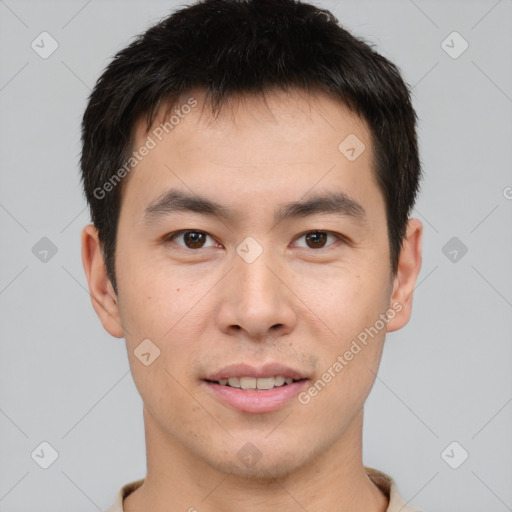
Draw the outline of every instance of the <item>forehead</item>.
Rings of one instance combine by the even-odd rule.
[[[308,92],[295,88],[290,88],[285,91],[278,89],[267,90],[260,94],[237,94],[228,97],[213,111],[203,89],[195,89],[183,94],[171,103],[164,103],[159,109],[148,133],[142,118],[134,126],[135,142],[141,144],[147,135],[155,134],[158,139],[160,134],[164,136],[172,132],[176,138],[183,142],[192,135],[215,135],[224,138],[227,146],[229,142],[225,137],[241,139],[245,135],[252,135],[256,132],[262,135],[271,133],[272,129],[279,132],[279,140],[287,138],[297,142],[307,139],[315,140],[317,134],[323,137],[329,132],[335,138],[350,130],[369,142],[370,134],[367,123],[340,101],[320,90]],[[294,129],[301,124],[301,133]],[[197,129],[203,133],[198,134]]]
[[[264,203],[276,199],[276,191],[287,194],[291,201],[303,196],[310,190],[333,187],[335,183],[356,199],[372,190],[374,194],[378,192],[372,169],[373,165],[371,138],[367,124],[340,102],[321,92],[310,95],[303,91],[292,89],[288,91],[271,91],[262,96],[247,95],[229,98],[213,116],[202,90],[195,90],[182,96],[171,108],[161,108],[148,132],[142,119],[135,125],[133,150],[138,151],[150,142],[151,148],[130,173],[126,184],[131,206],[142,208],[168,188],[176,185],[181,189],[227,199],[232,203],[239,199],[241,206],[254,199]]]

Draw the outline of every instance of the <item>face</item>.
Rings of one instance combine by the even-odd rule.
[[[384,199],[373,176],[370,134],[364,122],[338,103],[323,94],[308,98],[303,92],[267,94],[266,102],[252,97],[226,104],[216,120],[203,107],[201,92],[184,97],[181,106],[193,97],[198,103],[191,108],[175,107],[182,115],[171,130],[158,130],[159,119],[149,133],[155,143],[130,174],[125,184],[117,234],[116,273],[119,294],[115,297],[110,285],[99,303],[113,297],[111,303],[96,307],[105,327],[115,336],[125,336],[133,378],[143,400],[147,435],[157,437],[197,462],[232,474],[276,477],[291,473],[321,454],[357,437],[363,404],[374,383],[386,332],[399,328],[408,321],[412,278],[420,271],[418,254],[408,262],[403,258],[403,282],[391,275]],[[296,381],[268,390],[237,389],[225,386],[221,378],[286,376]],[[243,379],[228,384],[266,388],[283,379]],[[134,150],[148,143],[141,123],[137,127]]]

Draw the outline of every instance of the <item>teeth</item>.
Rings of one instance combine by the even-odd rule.
[[[255,379],[257,389],[267,390],[273,388],[275,384],[274,381],[274,377],[270,377],[268,378],[261,378]]]
[[[242,389],[257,389],[257,381],[261,379],[259,379],[248,377],[243,377],[239,378],[240,386]]]
[[[246,377],[231,377],[228,379],[221,379],[218,381],[220,385],[228,385],[231,387],[247,390],[268,390],[276,387],[280,387],[286,384],[292,384],[293,380],[292,378],[286,378],[282,376],[277,376],[273,377],[260,378]]]
[[[241,388],[239,379],[235,377],[232,377],[228,379],[229,386],[237,388]]]
[[[285,382],[285,378],[281,376],[278,376],[274,377],[274,385],[277,386],[282,386]]]

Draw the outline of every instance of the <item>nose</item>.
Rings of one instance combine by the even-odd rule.
[[[249,263],[239,256],[235,257],[234,267],[225,278],[220,307],[218,311],[218,324],[223,333],[240,337],[245,337],[253,341],[263,341],[290,333],[294,328],[297,321],[297,315],[293,301],[294,294],[290,289],[286,280],[290,280],[279,267],[269,251],[265,251],[254,261]]]

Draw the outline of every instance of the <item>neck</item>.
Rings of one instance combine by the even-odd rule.
[[[291,472],[275,477],[268,475],[237,475],[220,471],[184,448],[182,444],[162,430],[148,411],[144,411],[147,457],[147,475],[142,486],[127,497],[124,502],[124,512],[141,512],[147,510],[154,512],[196,511],[205,512],[293,512],[301,508],[310,512],[333,510],[340,512],[385,512],[388,506],[388,500],[366,475],[362,460],[362,424],[363,410],[361,409],[340,439],[323,452]]]

